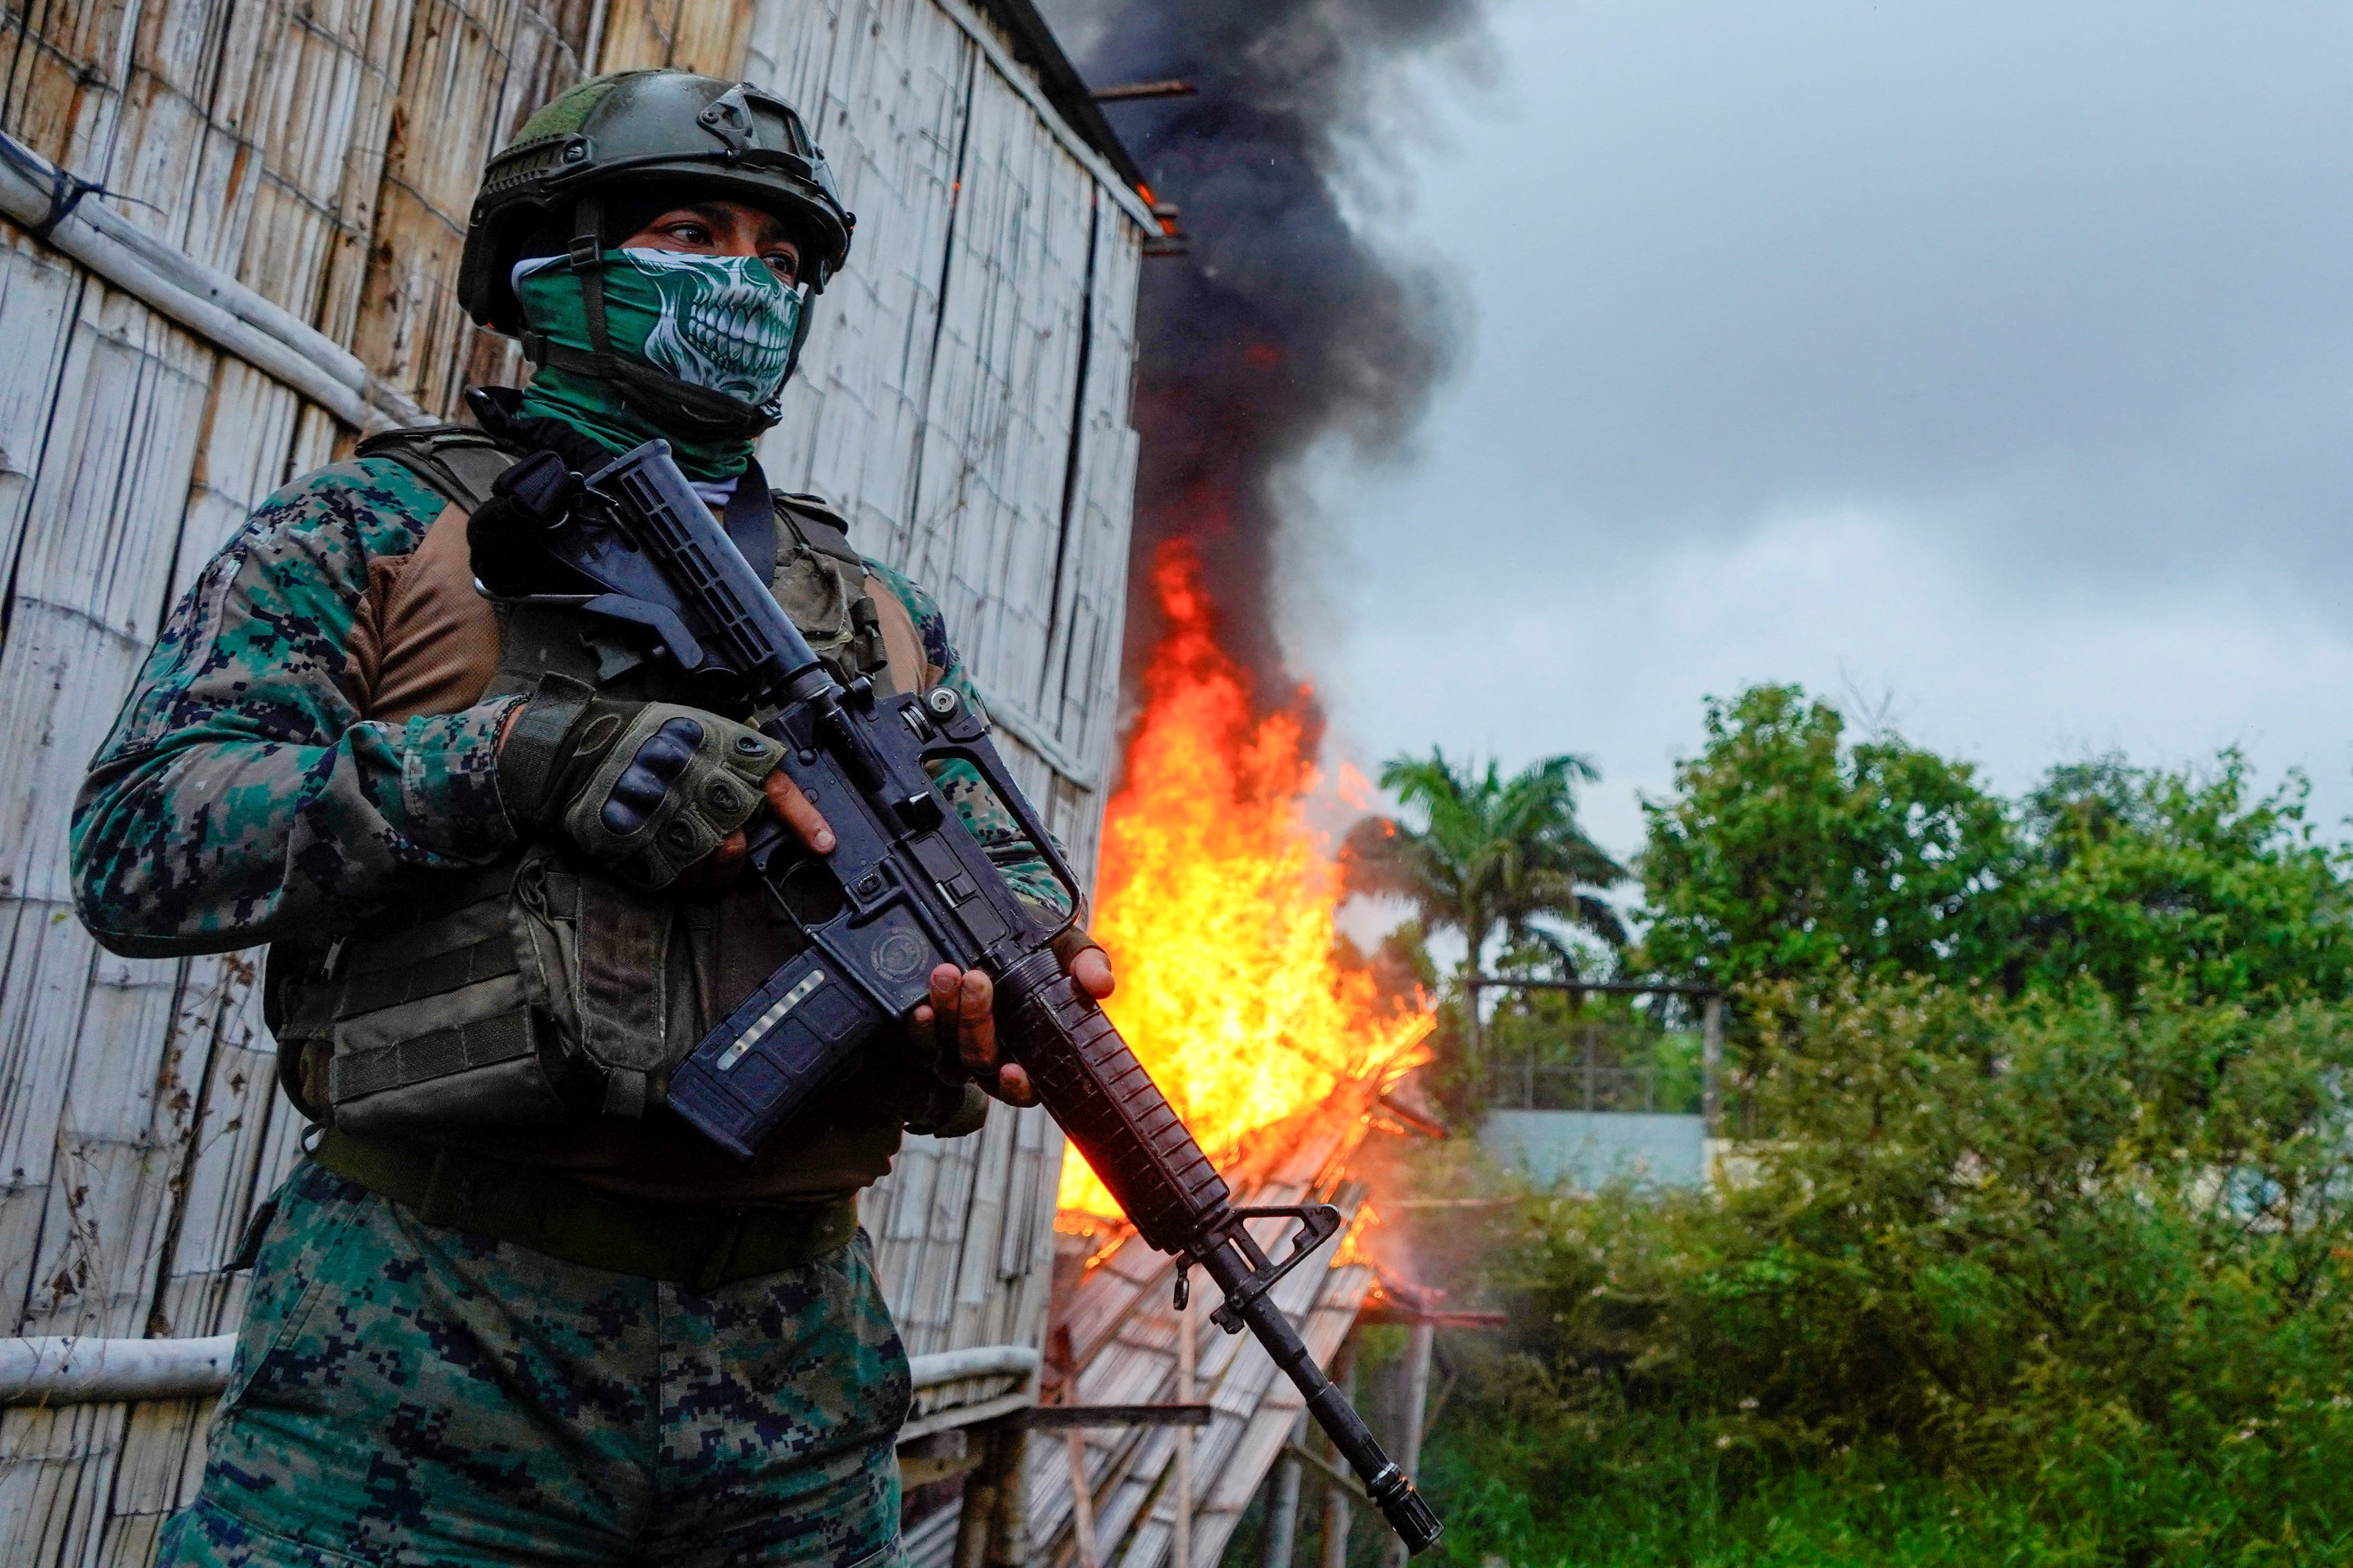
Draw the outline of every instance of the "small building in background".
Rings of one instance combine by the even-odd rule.
[[[1477,983],[1505,1000],[1483,1026],[1488,1079],[1479,1142],[1500,1165],[1518,1171],[1538,1186],[1589,1193],[1614,1185],[1697,1188],[1715,1179],[1724,998],[1706,985],[1500,978]],[[1588,995],[1609,1004],[1594,1013],[1582,1010]]]
[[[1498,1108],[1488,1110],[1478,1133],[1481,1146],[1501,1164],[1522,1172],[1536,1185],[1591,1194],[1620,1182],[1633,1187],[1670,1186],[1698,1187],[1704,1184],[1707,1167],[1705,1121],[1700,1114]]]
[[[1006,754],[1082,867],[1091,866],[1111,760],[1136,445],[1129,416],[1138,262],[1156,227],[1130,165],[1026,0],[61,0],[10,17],[0,115],[0,1312],[6,1334],[185,1342],[234,1331],[243,1279],[225,1272],[248,1214],[297,1157],[301,1126],[275,1088],[273,1049],[259,1019],[257,954],[140,962],[100,952],[74,919],[65,858],[70,798],[170,604],[262,497],[385,425],[448,416],[466,384],[516,379],[513,345],[471,328],[454,300],[456,265],[480,164],[533,109],[590,70],[666,64],[761,82],[803,112],[860,220],[850,266],[822,298],[804,363],[760,458],[773,482],[841,503],[858,544],[933,590],[988,700]],[[1043,1112],[996,1107],[983,1133],[949,1143],[912,1137],[893,1175],[865,1198],[888,1294],[920,1373],[916,1426],[943,1432],[1026,1400],[1046,1327],[1060,1135]],[[164,1519],[194,1491],[209,1396],[18,1404],[0,1411],[0,1563],[142,1565]]]

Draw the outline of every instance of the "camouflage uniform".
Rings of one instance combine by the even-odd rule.
[[[573,852],[552,836],[527,846],[502,803],[496,753],[503,722],[554,677],[614,699],[692,701],[690,686],[622,646],[577,636],[547,606],[491,614],[473,591],[470,528],[503,459],[536,447],[580,471],[659,434],[705,485],[749,473],[820,293],[847,260],[855,222],[798,113],[757,85],[663,68],[591,78],[543,106],[486,164],[456,277],[458,300],[477,325],[518,338],[535,369],[532,394],[468,397],[485,434],[418,433],[302,479],[267,500],[176,606],[75,805],[72,842],[79,912],[110,950],[157,957],[271,943],[268,1006],[297,1099],[334,1121],[278,1196],[198,1503],[171,1529],[167,1562],[331,1564],[876,1563],[899,1557],[893,1438],[910,1397],[907,1372],[850,1196],[886,1170],[934,1058],[925,1040],[920,1086],[895,1052],[868,1051],[850,1078],[818,1089],[752,1160],[738,1162],[654,1104],[653,1074],[769,974],[797,939],[751,889],[631,890],[581,856],[568,904],[525,875]],[[860,563],[821,509],[777,508],[775,590],[817,646],[898,687],[970,687],[931,600],[879,563]],[[614,249],[684,193],[750,206],[789,230],[797,258],[787,279],[739,255],[662,267],[767,300],[760,331],[729,312],[660,352]],[[631,1060],[601,1059],[603,1096],[565,1095],[523,1110],[484,1091],[472,1121],[429,1097],[466,1073],[538,1066],[541,1039],[587,1052],[583,1000],[661,1003],[594,1014]],[[1065,912],[1043,860],[965,764],[935,774],[944,795],[1019,894]],[[332,1070],[363,1056],[427,1096],[412,1121],[362,1123]],[[571,933],[523,992],[524,915]],[[478,483],[430,460],[440,440],[493,447]],[[519,260],[562,255],[573,289],[543,276],[528,308],[512,288]],[[757,479],[728,503],[733,537],[762,537]],[[528,745],[509,758],[509,787],[536,799]],[[838,605],[822,614],[795,600],[822,574]],[[323,1016],[326,1083],[312,1089]],[[339,1055],[365,1028],[383,1041]]]
[[[370,584],[370,562],[413,553],[446,502],[394,460],[363,458],[319,470],[273,495],[216,557],[174,611],[75,805],[72,831],[79,914],[111,950],[141,957],[230,950],[339,924],[401,895],[421,875],[487,864],[517,845],[494,783],[495,741],[512,698],[396,723],[364,719],[344,684],[353,627]],[[938,775],[943,791],[1019,893],[1059,910],[1065,902],[1058,885],[967,763],[955,763]],[[936,679],[976,699],[934,603],[897,572],[868,563],[911,616]]]
[[[896,1561],[899,1499],[892,1441],[909,1399],[906,1364],[863,1237],[804,1265],[702,1292],[553,1258],[417,1215],[307,1160],[284,1186],[257,1271],[228,1393],[216,1415],[200,1499],[166,1537],[164,1563],[350,1564],[880,1563]],[[77,802],[72,832],[79,913],[110,949],[151,956],[221,950],[338,930],[519,847],[495,785],[494,744],[513,697],[396,721],[368,718],[352,685],[353,632],[376,563],[414,553],[447,502],[396,461],[360,458],[304,477],[268,500],[204,571],[171,616]],[[976,773],[955,763],[939,780],[965,823],[1024,893],[1059,909],[1060,890]],[[934,604],[899,574],[868,563],[912,617],[931,679],[974,695]]]
[[[719,1564],[787,1563],[849,1568],[901,1563],[893,1440],[910,1399],[906,1358],[876,1291],[866,1237],[804,1267],[703,1293],[589,1268],[417,1221],[402,1207],[307,1163],[288,1184],[258,1263],[232,1376],[213,1430],[203,1494],[164,1539],[163,1562],[216,1568],[339,1568],[356,1563],[440,1568],[512,1563]]]

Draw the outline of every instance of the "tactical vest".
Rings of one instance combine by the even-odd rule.
[[[420,897],[330,939],[279,942],[269,952],[265,1000],[287,1090],[308,1116],[362,1137],[477,1143],[503,1129],[561,1128],[602,1114],[638,1119],[663,1100],[669,1069],[801,943],[748,887],[721,898],[641,894],[621,886],[560,846],[535,842],[476,872],[448,874]],[[774,592],[818,653],[890,688],[892,644],[921,670],[921,644],[896,597],[881,605],[861,588],[867,571],[836,515],[813,497],[776,495]],[[674,673],[574,610],[534,605],[499,605],[497,672],[474,701],[530,691],[545,671],[565,674],[618,700],[694,701]],[[518,455],[475,428],[450,426],[377,436],[357,452],[398,461],[451,504],[432,528],[462,527]],[[886,1077],[881,1100],[864,1084],[860,1112],[899,1125]],[[730,531],[744,541],[743,510],[731,506]]]

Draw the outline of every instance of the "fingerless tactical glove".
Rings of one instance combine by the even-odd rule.
[[[550,673],[506,731],[497,763],[498,786],[510,815],[527,828],[561,834],[618,880],[646,892],[664,889],[749,819],[763,800],[762,783],[780,762],[783,749],[758,731],[699,709],[667,703],[611,700],[583,683]]]

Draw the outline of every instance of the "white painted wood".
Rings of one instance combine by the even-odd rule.
[[[0,563],[14,589],[0,649],[0,1293],[8,1331],[199,1338],[234,1331],[244,1278],[222,1273],[252,1210],[299,1158],[300,1120],[276,1093],[253,954],[139,963],[100,954],[72,916],[63,865],[67,805],[167,605],[269,489],[349,450],[356,425],[404,411],[386,385],[445,409],[463,377],[516,363],[459,319],[448,293],[474,171],[530,108],[575,76],[596,7],[554,0],[67,0],[29,18],[32,44],[11,56],[6,130],[47,159],[107,183],[66,232],[106,241],[74,253],[33,242],[0,217],[0,336],[16,373],[0,384]],[[999,711],[1007,760],[1082,870],[1091,873],[1116,710],[1116,655],[1134,437],[1127,424],[1137,254],[1147,216],[1063,126],[986,22],[940,0],[755,0],[744,68],[801,106],[861,220],[850,267],[824,298],[784,422],[762,449],[772,479],[841,503],[861,546],[932,587]],[[864,1197],[886,1287],[918,1354],[1042,1343],[1061,1137],[1043,1113],[1002,1108],[983,1134],[955,1143],[912,1138],[894,1174]],[[203,1400],[0,1410],[0,1562],[140,1565],[201,1474]],[[952,1424],[1021,1395],[1018,1371],[929,1383],[920,1419]]]
[[[1045,606],[1073,418],[1089,216],[1075,171],[1056,163],[1053,141],[991,77],[984,76],[973,97],[934,378],[917,470],[911,571],[928,586],[956,629],[964,658],[1003,707],[1034,687],[1047,618]]]
[[[32,483],[46,448],[83,283],[83,275],[53,253],[42,249],[11,226],[0,225],[7,243],[0,246],[0,321],[4,321],[14,373],[0,379],[0,560],[14,560]]]
[[[372,422],[358,362],[229,279],[189,263],[167,269],[135,236],[110,232],[104,206],[87,203],[56,229],[52,240],[60,250],[145,303],[318,401],[354,426]],[[0,163],[0,212],[28,225],[47,216],[47,192],[8,163]],[[350,382],[336,373],[348,361],[357,378]]]
[[[859,224],[849,268],[818,300],[801,370],[785,395],[786,418],[763,444],[763,463],[781,485],[823,493],[844,506],[860,548],[902,568],[907,563],[909,475],[929,378],[944,246],[973,58],[972,45],[925,0],[850,1],[823,27],[801,27],[785,6],[764,6],[755,21],[748,72],[769,79],[807,114]]]
[[[90,1562],[105,1532],[108,1497],[120,1464],[132,1405],[78,1405],[59,1407],[0,1409],[0,1544],[8,1547],[8,1563],[28,1568],[63,1568]]]
[[[1055,113],[1029,72],[1014,61],[999,33],[961,0],[940,0],[940,7],[984,48],[991,65],[1022,98],[1041,122],[1051,129],[1065,150],[1108,191],[1119,198],[1124,211],[1145,230],[1156,232],[1158,226],[1138,192],[1124,184],[1106,163]]]

